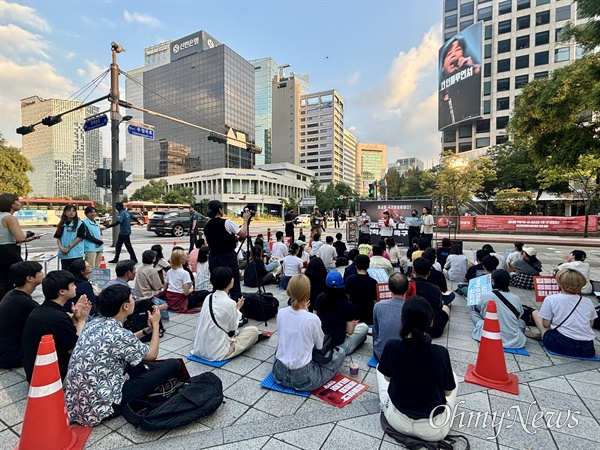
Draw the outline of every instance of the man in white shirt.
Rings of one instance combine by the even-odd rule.
[[[325,245],[321,246],[318,251],[318,256],[322,259],[325,266],[328,272],[333,269],[335,269],[335,262],[337,259],[337,252],[335,248],[332,244],[333,244],[333,236],[327,236]]]
[[[280,260],[282,260],[289,254],[288,249],[286,245],[283,241],[284,232],[280,231],[277,231],[276,236],[276,242],[274,243],[271,255],[276,257]]]

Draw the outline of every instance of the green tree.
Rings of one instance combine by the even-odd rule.
[[[352,198],[356,195],[355,194],[351,186],[345,183],[341,182],[334,185],[333,209],[337,209],[340,211],[349,209],[353,202]]]
[[[299,207],[302,200],[302,198],[298,198],[295,194],[293,196],[288,199],[282,198],[281,197],[280,201],[285,210],[289,210],[291,209],[297,212],[299,211]]]
[[[163,179],[155,180],[154,179],[149,181],[149,183],[143,186],[138,189],[132,194],[131,199],[135,201],[162,202],[166,193],[168,184],[166,180]]]
[[[600,156],[589,154],[579,156],[577,163],[571,166],[564,166],[556,164],[550,164],[539,172],[538,177],[543,188],[549,188],[554,185],[559,181],[567,184],[575,199],[579,199],[583,203],[585,212],[585,220],[584,237],[588,237],[588,232],[589,212],[592,202],[600,196],[600,185],[598,181],[600,178]]]
[[[398,171],[394,169],[389,169],[385,177],[385,180],[387,188],[388,198],[393,198],[402,196],[402,191],[406,183],[406,181],[404,177],[400,175]]]
[[[163,200],[165,203],[178,204],[195,204],[195,197],[193,191],[191,187],[176,186],[163,196]]]
[[[524,191],[519,188],[513,188],[509,189],[504,189],[498,192],[495,196],[495,206],[506,214],[514,214],[522,211],[527,208],[535,207],[534,194],[529,190]]]
[[[90,200],[90,197],[87,195],[78,195],[73,197],[73,200]]]
[[[210,201],[209,199],[203,199],[197,204],[198,212],[199,212],[204,215],[207,215],[208,213],[208,205]]]
[[[584,25],[574,26],[571,22],[563,29],[562,34],[564,39],[569,39],[573,38],[587,51],[593,51],[596,47],[600,46],[600,21],[594,19],[600,15],[600,2],[597,0],[575,0],[577,4],[578,14],[589,18],[588,22]]]
[[[485,214],[488,214],[489,203],[497,192],[497,185],[496,187],[497,177],[493,161],[487,157],[482,157],[477,159],[477,169],[481,178],[481,182],[479,186],[472,189],[473,195],[476,197],[485,201]]]
[[[423,180],[423,175],[425,172],[417,168],[408,170],[403,176],[404,182],[403,190],[402,188],[401,192],[401,196],[410,197],[423,197],[426,192],[433,188],[433,186],[429,186],[427,178]],[[435,171],[431,172],[435,174]]]
[[[21,154],[20,150],[15,147],[9,145],[0,133],[0,192],[12,193],[25,198],[32,190],[27,173],[35,170],[27,158]]]
[[[124,193],[121,197],[121,202],[125,203],[129,201],[128,196],[125,194]]]

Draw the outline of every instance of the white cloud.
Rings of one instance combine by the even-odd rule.
[[[137,12],[131,12],[124,10],[123,16],[126,23],[130,24],[135,23],[147,26],[151,28],[158,28],[163,27],[159,19],[150,15],[144,14]]]
[[[19,23],[27,27],[30,27],[43,32],[50,32],[51,29],[47,21],[36,14],[36,10],[30,7],[17,4],[18,3],[9,3],[4,0],[0,0],[0,8],[2,11],[2,16],[4,20],[15,22]]]
[[[75,58],[77,56],[76,53],[72,52],[67,52],[64,56],[66,60],[71,60]]]
[[[46,52],[49,46],[46,40],[40,36],[30,32],[14,24],[0,25],[0,40],[2,43],[2,52],[4,57],[17,60],[25,60],[24,55],[33,55],[47,59],[48,57]]]
[[[348,77],[347,84],[348,86],[352,86],[356,85],[360,78],[360,72],[357,70],[353,72],[349,78]]]

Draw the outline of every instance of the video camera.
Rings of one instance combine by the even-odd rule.
[[[244,212],[249,212],[250,214],[250,219],[252,219],[255,215],[256,205],[252,203],[248,203],[243,209],[242,214],[241,212],[240,217],[242,217]]]

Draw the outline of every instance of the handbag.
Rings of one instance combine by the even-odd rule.
[[[323,344],[321,349],[314,348],[312,354],[312,361],[318,364],[327,364],[332,361],[333,353],[333,343],[331,335],[325,335],[323,340]]]
[[[213,294],[209,294],[209,311],[212,319],[216,326],[223,331],[231,338],[236,335],[235,334],[235,330],[227,331],[218,324],[220,323],[217,322],[213,312],[212,302]]]

